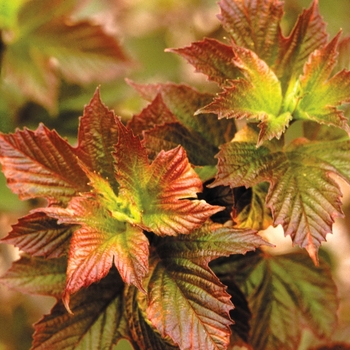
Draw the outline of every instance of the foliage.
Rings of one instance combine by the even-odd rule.
[[[228,38],[226,43],[208,37],[185,47],[167,50],[180,55],[217,86],[218,94],[203,93],[188,85],[171,83],[143,84],[127,81],[150,104],[126,123],[103,103],[98,87],[80,119],[76,145],[72,146],[55,131],[41,124],[33,131],[26,128],[0,136],[0,161],[10,189],[22,199],[46,199],[47,207],[40,206],[21,218],[3,241],[19,248],[24,253],[1,278],[2,283],[21,292],[53,296],[57,301],[51,312],[36,323],[32,349],[110,349],[122,339],[126,339],[137,349],[232,349],[236,346],[252,349],[296,349],[300,344],[303,328],[309,328],[319,340],[330,341],[337,322],[338,294],[329,267],[318,255],[320,245],[332,231],[333,219],[343,215],[339,177],[350,183],[350,156],[349,129],[344,105],[350,101],[350,74],[346,54],[349,50],[349,38],[340,41],[340,33],[329,42],[316,0],[302,12],[288,37],[282,33],[283,2],[271,0],[221,0],[219,18]],[[3,58],[5,73],[15,80],[27,69],[35,83],[45,83],[32,91],[23,84],[23,92],[50,109],[57,93],[57,68],[39,69],[39,62],[55,58],[63,76],[75,82],[107,77],[120,68],[111,57],[128,61],[118,44],[99,28],[85,21],[67,25],[66,18],[73,10],[74,1],[54,1],[39,14],[34,11],[42,0],[33,0],[36,5],[28,11],[32,2],[7,10],[13,13],[22,8],[18,19],[5,24],[29,34],[17,40],[28,40],[27,44],[10,42]],[[286,235],[307,252],[273,255],[265,248],[273,245],[257,233],[271,225],[282,226]],[[304,132],[290,141],[286,136],[290,126],[301,123]],[[38,39],[46,49],[30,57],[32,38]],[[16,50],[23,50],[24,63],[9,59]],[[102,41],[102,53],[96,55],[95,44]],[[243,119],[247,123],[239,129],[234,121]],[[338,46],[343,67],[337,64]],[[76,39],[82,46],[69,47]],[[62,39],[68,32],[73,41]],[[53,8],[60,18],[52,19]],[[52,46],[45,44],[55,36]]]

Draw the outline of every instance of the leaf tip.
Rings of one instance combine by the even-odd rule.
[[[68,312],[69,314],[74,315],[74,314],[71,309],[69,305],[70,299],[70,294],[66,291],[65,291],[62,297],[62,301],[64,306]]]
[[[315,266],[319,266],[318,250],[316,246],[311,242],[305,247],[305,248],[313,262],[314,262]]]

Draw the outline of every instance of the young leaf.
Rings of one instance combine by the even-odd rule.
[[[301,99],[295,112],[295,117],[314,120],[320,123],[339,127],[350,133],[350,129],[342,111],[336,108],[343,103],[350,102],[350,96],[349,92],[350,86],[350,72],[344,70],[329,79],[329,76],[335,65],[337,53],[336,48],[340,32],[330,43],[320,50],[314,51],[304,68],[304,74],[300,79]]]
[[[235,125],[231,121],[225,120],[218,120],[216,115],[212,114],[203,114],[196,116],[193,115],[198,109],[210,103],[214,97],[210,94],[201,93],[194,89],[186,85],[179,85],[170,83],[166,84],[137,84],[129,80],[126,81],[146,100],[151,101],[155,98],[157,94],[161,94],[164,102],[172,113],[177,117],[178,121],[191,131],[194,130],[205,138],[208,142],[217,147],[223,143],[230,141],[233,137],[236,131]]]
[[[113,264],[116,266],[124,282],[133,284],[143,290],[142,284],[142,280],[148,270],[148,241],[140,228],[117,220],[111,216],[109,212],[97,201],[87,196],[82,197],[74,197],[69,204],[68,209],[56,208],[47,208],[43,210],[51,216],[57,218],[59,223],[81,224],[81,228],[75,231],[71,240],[68,263],[67,274],[67,280],[64,297],[64,302],[68,309],[70,295],[76,292],[82,287],[86,287],[93,283],[98,281],[107,275]]]
[[[202,183],[188,161],[184,149],[180,146],[167,152],[161,151],[150,165],[148,161],[147,152],[137,137],[133,136],[132,131],[124,126],[119,121],[119,141],[116,147],[115,155],[117,171],[116,177],[120,187],[119,196],[133,202],[136,209],[142,214],[141,218],[142,222],[134,222],[146,230],[151,231],[159,235],[169,235],[186,234],[199,227],[213,214],[221,210],[220,207],[208,205],[205,201],[196,200],[197,194],[202,188]]]
[[[208,263],[219,256],[244,253],[266,243],[252,231],[228,228],[218,224],[206,224],[191,234],[174,237],[167,237],[159,240],[151,263],[148,287],[149,303],[147,310],[147,316],[163,337],[168,336],[182,349],[224,349],[228,346],[230,332],[229,327],[231,321],[228,314],[232,306],[224,287],[208,267]]]
[[[265,140],[269,140],[274,137],[279,138],[285,130],[289,123],[292,117],[289,112],[280,113],[282,102],[282,92],[280,82],[272,70],[268,67],[266,63],[262,60],[252,51],[237,46],[233,48],[235,56],[233,62],[241,71],[245,78],[230,81],[230,85],[224,87],[223,92],[216,97],[213,102],[197,111],[196,114],[205,113],[217,113],[219,118],[238,118],[259,119],[261,122],[260,126],[261,130],[259,137],[258,146]]]
[[[99,88],[97,88],[96,92],[88,105],[84,109],[84,113],[80,120],[78,138],[78,146],[76,150],[77,155],[87,168],[101,174],[102,178],[107,176],[113,188],[117,188],[117,186],[114,175],[114,160],[112,154],[114,147],[118,139],[118,130],[113,111],[110,111],[101,101]]]
[[[9,235],[3,239],[4,242],[12,244],[21,250],[33,256],[42,256],[46,258],[57,258],[68,253],[70,241],[73,232],[78,227],[73,225],[58,225],[57,220],[49,217],[45,213],[35,212],[20,219],[16,225],[13,225],[13,228]]]
[[[27,255],[22,255],[20,259],[14,262],[11,267],[6,273],[5,275],[0,278],[0,282],[6,285],[10,288],[24,293],[44,295],[60,298],[64,289],[66,277],[67,259],[65,256],[57,259],[53,259],[47,260],[40,257],[30,257]]]
[[[191,64],[196,68],[196,71],[207,75],[208,79],[213,81],[221,85],[226,83],[228,79],[235,79],[241,75],[239,70],[233,63],[234,54],[231,46],[226,45],[214,39],[206,38],[202,41],[192,43],[190,46],[178,49],[168,49],[165,51],[177,53],[182,56]]]
[[[329,268],[321,261],[317,268],[306,255],[298,253],[276,256],[271,256],[261,253],[238,258],[234,256],[225,263],[212,267],[220,278],[233,278],[240,287],[246,296],[253,315],[251,326],[251,334],[250,343],[255,350],[272,349],[278,349],[295,350],[299,345],[302,328],[294,325],[304,324],[308,327],[320,338],[329,339],[336,324],[336,314],[338,303],[336,289]]]
[[[291,33],[287,38],[283,37],[281,38],[279,56],[273,68],[279,78],[281,78],[283,91],[287,91],[287,86],[296,79],[302,72],[304,64],[311,53],[324,46],[327,42],[326,24],[320,15],[317,0],[313,0],[313,1],[309,9],[303,11],[299,17]]]
[[[50,349],[54,350],[71,349],[79,350],[92,349],[112,349],[117,340],[125,337],[125,320],[123,314],[123,284],[116,270],[111,270],[110,274],[103,279],[98,283],[92,285],[87,289],[81,290],[71,298],[71,307],[74,315],[68,314],[61,301],[54,306],[49,315],[45,315],[39,322],[34,325],[35,330],[32,350],[39,350]]]
[[[272,0],[264,0],[256,1],[246,0],[242,1],[232,0],[220,0],[219,5],[222,13],[217,17],[221,20],[224,29],[228,32],[236,45],[241,46],[254,52],[269,65],[273,63],[277,57],[279,40],[281,35],[280,30],[280,22],[283,15],[283,2]]]
[[[297,140],[283,151],[270,144],[263,146],[256,150],[254,141],[257,137],[252,131],[246,128],[240,132],[246,134],[247,140],[241,142],[238,140],[224,145],[219,154],[218,173],[216,181],[209,186],[222,185],[228,185],[232,187],[243,186],[249,187],[261,182],[271,182],[267,198],[267,205],[271,209],[275,225],[282,224],[286,235],[291,235],[293,242],[307,249],[312,258],[317,262],[317,251],[319,246],[325,239],[326,234],[332,231],[332,225],[335,217],[342,215],[340,198],[341,194],[339,187],[329,174],[336,174],[350,182],[350,169],[348,165],[350,145],[349,141],[311,142],[301,139]],[[250,136],[252,141],[247,141]]]
[[[141,135],[145,131],[153,129],[156,125],[162,125],[166,123],[173,123],[177,121],[176,117],[174,115],[168,108],[164,102],[161,94],[157,94],[153,101],[137,115],[134,115],[132,119],[127,123],[127,127],[133,130],[135,135]]]
[[[13,134],[0,134],[0,161],[2,165],[2,170],[7,178],[8,185],[14,193],[19,195],[20,199],[27,199],[31,198],[44,197],[48,199],[49,203],[58,202],[66,202],[76,193],[80,191],[82,192],[90,190],[87,184],[88,180],[82,169],[78,165],[76,156],[72,147],[54,131],[50,131],[42,123],[35,132],[25,129],[22,131],[18,130]]]
[[[176,122],[177,123],[168,123],[164,125],[155,127],[151,130],[144,132],[144,141],[143,143],[147,149],[149,157],[152,159],[163,150],[168,151],[175,148],[180,145],[185,149],[189,160],[192,165],[204,166],[207,165],[215,165],[216,163],[214,156],[219,150],[199,134],[193,131],[191,132],[180,123]],[[202,151],[198,152],[199,148]]]
[[[179,349],[179,347],[173,344],[168,336],[166,339],[162,337],[147,318],[146,316],[147,300],[147,296],[136,288],[130,285],[131,286],[125,286],[125,294],[124,292],[126,316],[128,322],[128,326],[131,336],[130,340],[135,350],[151,349],[154,350],[172,350]]]

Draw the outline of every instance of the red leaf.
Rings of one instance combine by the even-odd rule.
[[[298,18],[297,22],[290,35],[286,38],[282,37],[280,45],[281,45],[279,56],[273,68],[277,75],[281,79],[283,87],[286,88],[286,87],[293,75],[296,80],[302,72],[303,67],[309,55],[315,50],[320,48],[327,43],[326,25],[319,13],[318,5],[318,1],[314,0],[309,9],[303,11],[302,13]]]
[[[14,193],[18,194],[21,199],[44,197],[48,199],[50,203],[57,202],[64,202],[68,200],[76,193],[80,191],[87,191],[89,188],[87,184],[88,180],[81,168],[78,166],[77,159],[71,146],[54,131],[49,130],[42,123],[35,132],[25,129],[22,131],[17,130],[14,134],[0,135],[0,161],[2,165],[2,170],[7,178],[8,185]]]
[[[123,314],[123,284],[117,272],[113,269],[109,275],[98,283],[92,285],[87,289],[81,290],[71,298],[71,307],[74,315],[68,314],[65,309],[61,301],[56,304],[48,315],[46,315],[38,322],[34,326],[35,330],[32,349],[35,350],[92,349],[105,349],[111,350],[119,339],[125,338],[124,326],[125,320]]]
[[[275,61],[278,51],[278,45],[280,37],[280,22],[283,15],[283,2],[272,0],[260,0],[256,1],[246,0],[222,0],[218,3],[221,9],[221,13],[218,17],[221,21],[224,28],[230,35],[236,45],[252,50],[270,66]]]
[[[153,128],[157,125],[162,125],[166,123],[170,123],[178,121],[173,114],[168,108],[164,102],[161,94],[157,94],[153,101],[138,115],[134,115],[132,119],[127,123],[127,127],[133,130],[135,135],[141,135],[143,131],[149,130]]]
[[[119,141],[117,145],[115,154],[117,170],[117,180],[120,185],[119,197],[128,199],[134,203],[135,210],[141,213],[142,222],[135,222],[145,229],[160,235],[173,235],[189,233],[194,229],[202,225],[206,219],[216,212],[221,210],[220,207],[208,205],[205,201],[196,200],[197,194],[202,188],[202,182],[191,167],[182,146],[166,152],[160,152],[151,164],[148,163],[147,152],[137,137],[133,136],[132,131],[124,126],[119,121]]]
[[[118,129],[114,113],[105,106],[101,100],[98,87],[95,93],[89,104],[85,107],[83,117],[80,118],[78,138],[78,146],[76,149],[76,153],[78,156],[91,171],[95,171],[103,176],[108,178],[114,188],[118,187],[117,186],[114,175],[114,160],[112,154],[114,147],[118,139]]]
[[[232,47],[224,44],[214,39],[206,38],[202,41],[192,43],[191,46],[175,49],[167,49],[168,52],[174,52],[182,56],[191,64],[196,68],[196,72],[204,73],[208,78],[208,79],[216,82],[219,84],[225,84],[228,79],[235,79],[240,75],[240,71],[233,64],[233,54]]]
[[[119,221],[112,217],[105,207],[103,207],[93,198],[86,196],[80,197],[74,197],[69,204],[68,209],[56,208],[48,208],[42,209],[51,216],[57,218],[59,223],[81,224],[81,228],[75,231],[71,240],[68,263],[67,274],[67,280],[64,297],[65,304],[69,310],[68,306],[70,295],[76,292],[82,287],[86,287],[106,276],[114,263],[125,282],[133,284],[142,290],[142,280],[148,270],[148,241],[140,228]]]
[[[36,212],[19,219],[18,223],[13,226],[13,229],[8,236],[3,239],[4,242],[12,244],[21,250],[33,256],[43,256],[46,258],[57,258],[67,253],[69,249],[69,245],[72,234],[76,227],[72,225],[58,225],[57,220],[49,217],[45,213]]]

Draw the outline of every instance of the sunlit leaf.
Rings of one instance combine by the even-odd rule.
[[[280,82],[272,70],[268,67],[266,63],[262,60],[252,51],[239,47],[233,47],[235,55],[233,62],[241,71],[245,78],[230,81],[230,85],[224,87],[223,92],[216,97],[213,102],[197,111],[196,114],[205,113],[217,113],[219,118],[235,118],[239,119],[244,118],[252,119],[253,118],[261,121],[260,125],[261,131],[259,137],[259,145],[266,139],[270,140],[274,137],[279,138],[285,130],[293,116],[288,112],[280,114],[282,102],[282,92]]]
[[[274,70],[282,82],[282,87],[286,90],[288,84],[294,81],[302,72],[303,67],[311,53],[325,45],[327,42],[326,24],[323,20],[319,12],[318,1],[314,0],[309,9],[303,11],[300,15],[292,31],[288,37],[282,39],[280,53],[275,65]]]
[[[3,239],[4,242],[12,244],[21,250],[33,256],[42,256],[46,258],[57,258],[67,253],[69,249],[70,240],[73,232],[77,227],[73,225],[58,225],[57,220],[49,217],[45,213],[36,212],[19,219],[17,224],[13,225],[13,228],[9,235]]]
[[[237,140],[223,146],[219,154],[218,172],[215,182],[209,186],[224,185],[233,187],[242,186],[251,187],[260,182],[271,182],[266,201],[272,212],[275,225],[282,224],[286,235],[291,235],[293,242],[307,249],[313,260],[317,263],[317,249],[328,233],[332,232],[332,226],[335,217],[342,215],[339,184],[329,175],[332,173],[340,176],[349,182],[350,178],[349,157],[350,144],[348,140],[338,140],[326,142],[309,142],[304,139],[298,139],[284,150],[277,148],[271,143],[256,149],[254,142],[258,136],[246,128],[239,134],[246,134],[246,140],[243,136],[241,141]]]
[[[119,196],[134,202],[135,207],[142,215],[140,224],[143,228],[159,235],[173,235],[189,233],[200,226],[213,214],[222,209],[220,207],[208,205],[205,201],[197,200],[197,194],[202,188],[202,183],[188,161],[184,149],[180,146],[167,152],[161,151],[149,165],[146,150],[141,144],[139,138],[135,137],[130,129],[126,128],[120,123],[119,136],[119,141],[116,147],[115,155],[117,171],[117,180],[120,185]]]
[[[127,283],[131,283],[142,289],[142,280],[148,270],[148,241],[140,228],[117,220],[111,216],[109,212],[99,204],[99,202],[87,197],[76,197],[71,200],[67,209],[55,208],[49,208],[43,209],[51,216],[57,218],[59,223],[65,223],[80,224],[82,227],[75,231],[71,240],[68,263],[67,274],[67,281],[65,290],[64,301],[68,308],[70,295],[76,292],[83,287],[87,287],[91,284],[100,280],[107,275],[112,266],[116,266],[123,280]]]
[[[6,285],[10,288],[25,293],[52,296],[59,298],[64,290],[66,276],[67,258],[63,257],[58,259],[53,259],[47,260],[40,257],[30,257],[24,254],[21,258],[13,263],[11,268],[0,278],[0,282]]]
[[[33,132],[27,129],[22,131],[18,130],[13,134],[4,135],[0,135],[0,161],[2,165],[2,170],[7,178],[8,185],[14,193],[18,194],[21,199],[26,199],[40,197],[45,197],[51,202],[65,202],[78,191],[88,191],[87,178],[82,170],[78,165],[76,156],[72,147],[54,131],[50,131],[41,123],[37,130]]]
[[[280,23],[283,13],[283,4],[281,1],[267,0],[254,1],[248,0],[238,1],[220,0],[219,5],[222,13],[218,16],[221,21],[224,28],[237,45],[244,47],[253,51],[262,59],[270,65],[275,61],[278,51],[278,45],[280,37]]]
[[[330,78],[328,78],[335,65],[335,61],[337,54],[336,48],[339,36],[338,34],[331,42],[322,49],[314,51],[304,69],[304,75],[300,78],[301,100],[297,107],[295,115],[300,118],[313,120],[323,124],[336,126],[342,128],[349,133],[350,129],[342,111],[337,108],[342,104],[346,102],[350,102],[350,71],[342,71]]]
[[[202,41],[192,43],[190,46],[178,49],[167,49],[168,52],[174,52],[182,56],[191,64],[196,68],[196,72],[204,73],[208,78],[208,79],[216,82],[219,84],[225,84],[228,79],[234,79],[241,75],[239,70],[233,63],[234,54],[231,46],[221,43],[214,39],[206,38]]]
[[[93,170],[99,173],[104,177],[108,177],[110,183],[116,188],[117,186],[114,175],[114,171],[112,151],[114,150],[114,146],[117,142],[118,138],[118,130],[113,111],[110,111],[101,101],[99,89],[97,89],[89,104],[84,109],[84,113],[80,120],[78,138],[78,144],[76,152],[80,160],[91,170]]]
[[[58,302],[52,309],[50,314],[44,316],[39,322],[34,325],[35,330],[32,350],[39,350],[50,349],[54,350],[71,349],[77,349],[81,350],[90,349],[112,349],[117,340],[125,337],[124,333],[125,321],[123,314],[123,284],[115,269],[109,275],[98,283],[92,285],[87,289],[81,290],[71,298],[71,309],[75,315],[68,314],[62,302]]]

